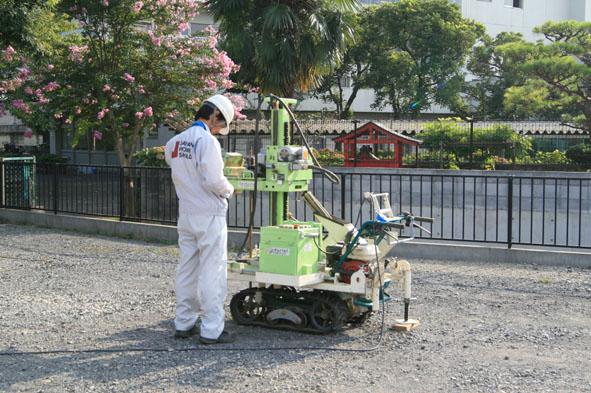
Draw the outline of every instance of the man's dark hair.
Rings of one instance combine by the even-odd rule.
[[[212,115],[213,114],[216,108],[212,105],[207,102],[200,107],[195,116],[195,121],[196,121],[200,118],[202,118],[206,120],[209,120],[211,114]]]

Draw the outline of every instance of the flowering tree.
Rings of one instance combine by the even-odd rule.
[[[10,110],[25,121],[34,121],[33,116],[50,113],[54,122],[75,129],[75,138],[93,131],[113,137],[120,164],[127,167],[134,164],[134,152],[139,150],[143,133],[158,124],[165,123],[179,127],[189,122],[202,100],[222,89],[229,89],[233,85],[228,77],[239,69],[225,53],[216,49],[217,40],[215,31],[211,30],[200,36],[188,36],[189,20],[199,12],[200,2],[193,0],[62,0],[58,6],[58,11],[74,19],[77,24],[68,43],[41,61],[17,67],[16,85],[10,85]],[[232,97],[239,113],[243,103],[240,99]],[[16,54],[5,51],[4,56],[12,57]]]

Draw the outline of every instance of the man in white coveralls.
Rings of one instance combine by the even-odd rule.
[[[178,230],[180,254],[180,260],[176,274],[176,299],[175,338],[186,338],[200,334],[199,341],[204,344],[228,343],[234,341],[233,335],[224,329],[225,312],[224,304],[227,288],[227,229],[226,224],[227,198],[232,196],[234,189],[223,174],[223,161],[220,144],[215,137],[216,134],[227,135],[230,124],[234,117],[234,107],[229,99],[222,95],[216,95],[206,100],[196,114],[195,121],[190,128],[172,138],[166,145],[165,158],[172,171],[172,176],[179,202]]]

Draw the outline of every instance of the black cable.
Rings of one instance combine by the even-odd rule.
[[[238,251],[237,256],[238,258],[244,251],[244,249],[248,240],[252,235],[254,230],[254,217],[256,210],[257,205],[258,183],[258,179],[257,174],[258,168],[259,138],[260,111],[263,101],[259,94],[258,98],[259,102],[257,108],[257,113],[255,125],[254,151],[255,155],[254,162],[254,177],[253,202],[253,207],[250,213],[248,229],[246,235],[242,244]]]
[[[313,153],[312,149],[308,143],[307,139],[298,122],[294,114],[289,107],[283,100],[283,99],[273,94],[270,94],[270,97],[280,102],[286,110],[292,119],[301,137],[304,144],[311,156],[315,166],[319,169],[322,168],[329,180],[335,184],[340,184],[340,178],[333,172],[329,170],[322,167]]]
[[[318,244],[316,240],[316,237],[313,237],[313,240],[315,245],[318,249],[320,251],[324,254],[327,255],[337,255],[341,253],[339,252],[330,253],[323,250],[322,249]]]
[[[366,200],[365,197],[361,202],[358,212],[358,214],[354,224],[353,224],[356,228],[359,224],[360,218],[362,213],[362,209],[364,204]]]

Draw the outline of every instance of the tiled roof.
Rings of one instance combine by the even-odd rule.
[[[376,127],[380,129],[384,132],[395,136],[409,142],[416,144],[421,144],[422,141],[412,138],[399,132],[394,131],[389,129],[384,125],[378,122],[374,121],[368,121],[370,122],[363,123],[359,125],[357,133],[358,134],[365,132],[368,128],[373,129]],[[342,135],[333,139],[336,142],[343,142],[343,140],[348,139],[354,138],[355,132],[354,134],[352,131],[347,134]]]
[[[306,133],[315,134],[321,134],[338,135],[347,133],[361,126],[369,121],[373,121],[381,125],[386,129],[406,135],[416,135],[420,133],[430,121],[416,120],[381,120],[377,121],[368,119],[355,121],[347,120],[302,120],[298,121],[301,127]],[[487,128],[499,125],[508,125],[516,131],[524,135],[585,135],[589,133],[570,127],[559,122],[509,122],[496,121],[494,122],[474,122],[474,128]],[[255,120],[238,120],[232,123],[231,130],[234,133],[245,134],[255,134]],[[269,133],[270,124],[268,120],[262,120],[259,127],[261,133]],[[462,127],[470,128],[470,123],[457,123]]]

